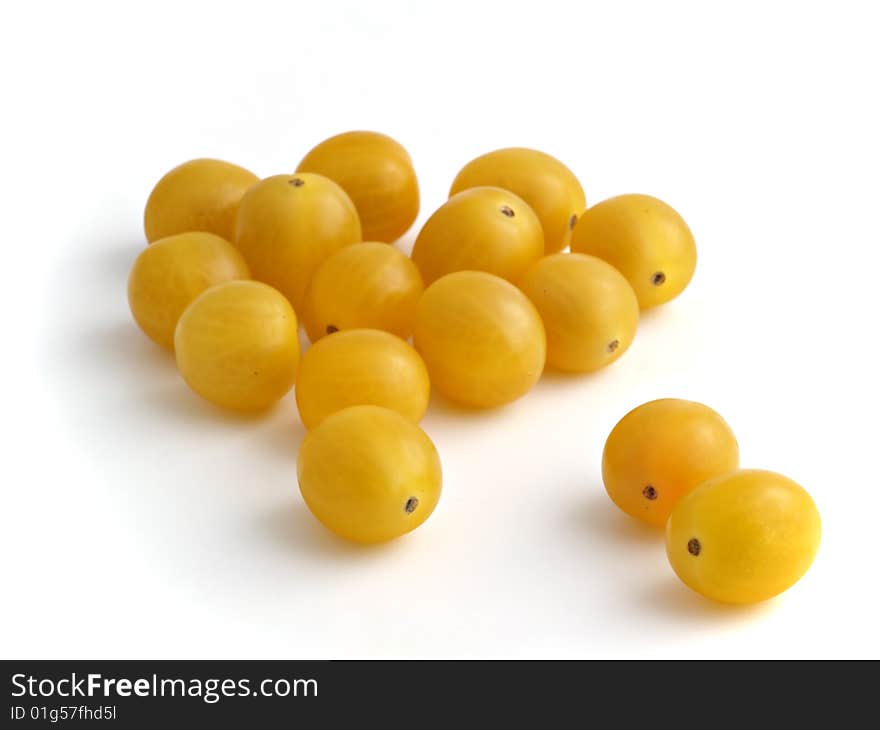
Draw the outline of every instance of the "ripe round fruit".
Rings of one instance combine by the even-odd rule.
[[[419,187],[410,156],[400,144],[387,135],[366,131],[353,131],[332,137],[315,146],[298,165],[297,172],[309,172],[321,174],[337,182],[351,198],[358,211],[365,239],[390,243],[405,233],[416,219],[419,209]]]
[[[427,288],[417,308],[414,344],[424,359],[432,382],[441,393],[453,400],[476,407],[492,407],[510,402],[524,395],[538,380],[544,367],[546,346],[544,329],[538,312],[525,295],[509,282],[486,272],[464,271],[445,275]]]
[[[610,263],[626,277],[635,291],[642,309],[667,302],[679,295],[689,283],[695,270],[697,255],[693,235],[685,222],[677,212],[661,200],[645,195],[630,194],[615,197],[601,202],[586,211],[577,222],[571,241],[571,250],[596,256]]]
[[[320,522],[337,535],[356,542],[371,543],[387,541],[413,530],[425,521],[436,506],[441,490],[441,464],[433,443],[419,427],[395,411],[373,405],[360,405],[335,412],[307,434],[299,450],[297,470],[300,489],[307,506]]]
[[[684,583],[700,594],[723,603],[745,604],[766,600],[788,589],[806,573],[817,553],[821,536],[821,522],[816,506],[807,492],[794,481],[773,472],[758,470],[741,470],[707,481],[682,499],[674,509],[667,525],[666,538],[667,555],[674,570]]]
[[[352,201],[340,187],[330,179],[316,174],[302,173],[293,175],[279,175],[268,178],[254,185],[242,199],[237,221],[235,243],[249,264],[254,278],[274,286],[288,298],[296,311],[300,312],[307,287],[315,270],[328,257],[343,247],[361,241],[360,221]]]
[[[412,347],[400,338],[383,331],[371,329],[353,329],[336,333],[321,339],[307,350],[301,361],[297,378],[296,398],[302,422],[308,428],[312,428],[332,413],[354,405],[372,404],[395,410],[414,422],[420,421],[427,408],[430,391],[428,374],[422,359]]]
[[[626,279],[612,266],[597,258],[578,254],[554,254],[541,259],[527,271],[519,285],[536,307],[542,318],[547,336],[547,363],[561,370],[572,372],[591,372],[610,364],[626,351],[634,338],[639,318],[639,307],[635,294]]]
[[[178,368],[189,386],[198,394],[219,406],[240,411],[255,411],[267,408],[287,393],[294,384],[299,356],[298,328],[295,314],[286,298],[270,286],[254,281],[235,281],[211,287],[194,300],[179,319],[175,335],[175,351]]]
[[[686,494],[706,480],[737,468],[739,463],[738,443],[731,429],[718,413],[703,404],[679,399],[660,399],[643,404],[626,414],[612,430],[605,444],[602,461],[603,480],[609,496],[623,511],[647,523],[659,526],[664,525],[675,504]]]
[[[450,195],[475,186],[494,186],[509,190],[524,200],[533,210],[543,225],[545,253],[556,253],[568,246],[575,223],[586,207],[585,195],[580,183],[572,172],[562,162],[547,154],[536,150],[524,148],[505,148],[488,153],[473,160],[460,171],[452,184]]]
[[[516,280],[526,269],[543,255],[544,245],[541,223],[531,209],[521,198],[506,190],[490,187],[476,187],[455,194],[429,218],[417,238],[411,255],[427,285],[449,273],[464,270],[486,271],[511,281]]]
[[[148,199],[144,214],[144,227],[147,240],[151,242],[174,234],[192,231],[207,231],[218,235],[229,241],[234,240],[235,222],[239,203],[246,190],[259,181],[258,177],[249,171],[232,163],[213,159],[195,159],[182,164],[165,174],[154,187]]]
[[[210,233],[193,231],[174,235],[159,240],[142,251],[133,265],[128,282],[128,298],[131,311],[138,325],[152,340],[169,349],[174,348],[174,332],[180,316],[193,299],[209,287],[228,281],[251,278],[246,262],[236,248],[226,240]]]
[[[347,246],[327,258],[316,271],[307,290],[303,314],[304,324],[312,343],[331,332],[357,328],[371,328],[385,330],[405,339],[411,335],[414,322],[416,306],[424,288],[420,274],[412,260],[396,248],[383,243],[368,242]]]

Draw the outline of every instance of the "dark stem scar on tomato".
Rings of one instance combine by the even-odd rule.
[[[642,491],[643,496],[647,499],[651,501],[656,500],[658,496],[658,493],[656,489],[653,485],[647,485]]]
[[[701,545],[700,541],[696,538],[692,538],[688,541],[687,546],[688,552],[693,556],[699,556],[701,552]]]
[[[499,209],[501,213],[507,217],[511,218],[515,216],[514,210],[510,207],[506,205],[502,205]]]
[[[413,513],[416,509],[418,507],[419,501],[416,497],[410,497],[405,504],[405,513],[409,514]]]
[[[652,284],[655,286],[659,286],[665,283],[666,279],[665,273],[661,271],[657,271],[652,277]]]

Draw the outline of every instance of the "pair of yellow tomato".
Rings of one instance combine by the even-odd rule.
[[[822,527],[816,506],[806,491],[792,480],[770,471],[739,469],[739,445],[731,429],[718,413],[702,404],[678,399],[662,399],[641,405],[627,414],[612,430],[605,444],[602,462],[603,481],[610,497],[623,511],[648,524],[666,527],[666,550],[672,567],[685,584],[703,595],[725,603],[750,603],[765,600],[789,588],[807,571],[817,553]]]

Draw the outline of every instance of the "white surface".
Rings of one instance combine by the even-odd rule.
[[[880,62],[871,3],[740,3],[723,13],[715,3],[350,3],[19,3],[4,10],[0,33],[5,108],[2,123],[4,417],[1,650],[3,657],[880,657],[877,551],[877,283],[880,278],[877,73]],[[127,310],[125,283],[130,263],[144,244],[140,220],[147,193],[166,169],[197,155],[227,158],[264,175],[290,171],[313,143],[353,127],[382,130],[402,140],[414,157],[424,193],[420,222],[441,203],[457,168],[479,153],[511,144],[539,147],[561,158],[580,176],[591,202],[622,192],[647,192],[669,201],[687,218],[697,237],[700,259],[694,283],[679,300],[645,317],[634,346],[615,366],[591,378],[547,377],[522,402],[475,418],[434,403],[424,423],[444,459],[444,493],[434,516],[413,535],[376,550],[348,547],[329,534],[306,512],[295,482],[296,447],[303,435],[292,396],[261,421],[226,417],[186,390],[170,359],[138,332]],[[714,607],[682,587],[667,565],[661,537],[626,519],[606,499],[598,470],[608,430],[631,406],[662,395],[705,401],[726,416],[740,439],[744,465],[782,471],[810,489],[824,517],[824,543],[811,573],[782,598],[748,610]]]

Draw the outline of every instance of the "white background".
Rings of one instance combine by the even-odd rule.
[[[880,280],[878,42],[872,3],[398,2],[288,2],[279,3],[40,2],[5,5],[0,22],[2,161],[3,504],[0,651],[4,657],[878,657],[878,432],[877,291]],[[633,347],[616,365],[592,377],[546,376],[528,397],[502,410],[471,416],[435,402],[423,423],[444,459],[444,492],[434,516],[414,534],[379,548],[353,548],[328,533],[306,512],[295,481],[296,450],[302,435],[292,395],[262,420],[225,416],[187,391],[172,362],[137,330],[126,307],[126,273],[144,243],[140,216],[151,186],[168,168],[198,155],[226,158],[264,175],[291,171],[308,148],[331,134],[360,127],[388,132],[411,150],[423,189],[422,221],[441,203],[458,168],[477,154],[506,145],[536,146],[561,158],[579,175],[591,203],[624,191],[655,194],[679,209],[697,236],[700,259],[693,284],[677,301],[645,316]],[[810,574],[780,599],[747,609],[716,607],[686,590],[668,568],[660,536],[621,515],[603,493],[598,464],[606,433],[630,407],[662,395],[698,399],[721,411],[739,436],[744,465],[779,470],[812,491],[824,519],[824,542]],[[410,248],[417,227],[398,245]]]

